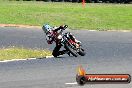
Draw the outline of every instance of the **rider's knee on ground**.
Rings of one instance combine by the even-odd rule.
[[[54,57],[58,57],[57,56],[65,54],[65,52],[63,51],[54,52],[53,50],[52,54]]]
[[[53,51],[52,54],[54,57],[57,57],[58,55],[59,54]]]

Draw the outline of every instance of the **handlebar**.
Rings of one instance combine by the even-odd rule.
[[[68,25],[66,25],[62,28],[64,29],[61,29],[60,33],[62,33],[67,27],[68,29]]]
[[[64,31],[67,27],[68,29],[68,25],[65,25],[64,27]]]

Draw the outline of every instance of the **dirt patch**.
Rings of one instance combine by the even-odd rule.
[[[41,29],[43,27],[39,26],[27,25],[15,24],[0,24],[0,27],[12,27],[25,28],[34,28]],[[88,30],[91,31],[102,31],[115,32],[115,31],[118,32],[132,32],[131,30]]]
[[[40,30],[41,26],[35,26],[29,25],[25,25],[13,24],[0,24],[0,27],[14,27],[27,28],[39,28]]]

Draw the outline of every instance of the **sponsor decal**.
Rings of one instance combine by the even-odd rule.
[[[81,67],[83,66],[80,66],[78,69],[78,74],[76,76],[76,80],[79,85],[83,85],[87,83],[96,83],[94,84],[99,83],[115,83],[113,84],[118,83],[122,83],[120,84],[125,83],[130,83],[131,81],[131,76],[128,74],[86,74],[85,70]]]

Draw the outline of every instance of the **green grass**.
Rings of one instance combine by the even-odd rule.
[[[40,26],[44,23],[48,23],[54,25],[68,24],[71,29],[89,29],[89,30],[93,29],[98,30],[132,30],[132,4],[93,4],[87,3],[85,8],[82,8],[82,4],[80,3],[58,3],[46,2],[48,3],[42,2],[0,2],[0,23],[11,24],[21,24],[36,25]]]
[[[39,58],[51,55],[51,52],[47,50],[38,50],[40,49],[35,50],[31,49],[20,48],[14,47],[10,47],[12,48],[6,48],[0,49],[0,61],[4,60],[19,59],[35,58]]]

